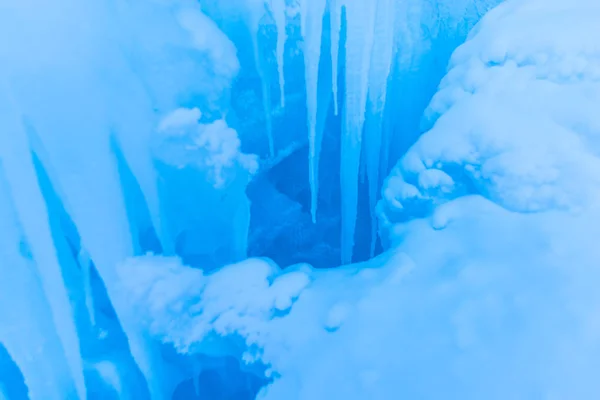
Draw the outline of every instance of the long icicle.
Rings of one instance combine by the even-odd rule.
[[[368,194],[371,219],[371,239],[370,256],[374,256],[377,234],[377,220],[375,210],[377,199],[377,192],[379,188],[380,166],[380,159],[382,143],[383,112],[385,107],[388,81],[391,72],[392,58],[394,47],[394,23],[393,0],[379,0],[377,4],[377,10],[370,67],[369,82],[369,89],[365,135],[365,152],[366,170],[368,182]]]
[[[360,0],[346,0],[346,46],[345,69],[345,104],[343,112],[343,120],[341,146],[342,157],[340,171],[342,194],[342,228],[341,249],[342,263],[346,264],[352,261],[357,214],[358,200],[358,182],[362,144],[363,129],[367,99],[369,70],[373,40],[375,17],[375,2]]]
[[[269,154],[272,159],[275,155],[275,150],[272,126],[271,103],[270,89],[268,79],[265,73],[260,55],[258,39],[260,24],[260,20],[263,16],[265,4],[262,0],[248,1],[248,9],[246,14],[252,40],[255,67],[258,73],[261,82],[262,102],[268,141]]]
[[[318,150],[322,136],[317,134],[318,90],[319,65],[321,52],[322,22],[327,0],[304,0],[301,4],[301,10],[304,14],[301,17],[301,30],[304,43],[305,77],[308,133],[309,137],[309,179],[311,191],[311,217],[314,224],[316,220],[318,197],[318,171],[319,163]]]
[[[339,112],[338,85],[338,60],[340,36],[341,24],[341,13],[343,2],[343,0],[330,0],[329,10],[330,16],[330,29],[331,47],[330,45],[332,68],[332,87],[334,106],[334,114],[337,116]]]
[[[7,188],[14,201],[16,215],[21,225],[37,266],[42,288],[48,300],[54,325],[63,348],[77,394],[81,398],[86,398],[86,389],[83,372],[83,362],[80,352],[80,343],[76,327],[73,310],[69,301],[69,294],[64,282],[62,269],[55,250],[48,218],[48,211],[38,181],[30,151],[27,135],[21,119],[22,115],[19,108],[9,92],[9,85],[2,82],[3,96],[0,100],[0,120],[5,130],[4,135],[0,141],[0,161],[6,174]]]
[[[287,40],[286,21],[285,0],[271,0],[271,10],[277,29],[277,36],[276,53],[279,81],[280,103],[281,108],[285,107],[285,95],[284,56],[285,44]]]

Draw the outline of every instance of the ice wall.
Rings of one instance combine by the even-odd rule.
[[[130,3],[61,1],[50,4],[33,0],[0,3],[0,36],[7,39],[0,46],[0,169],[3,273],[0,343],[22,373],[31,399],[92,398],[169,398],[176,384],[188,377],[164,359],[165,347],[132,322],[128,296],[118,289],[117,264],[125,258],[151,252],[179,255],[208,268],[245,258],[249,205],[243,189],[254,166],[252,158],[241,156],[237,135],[224,121],[229,87],[239,68],[235,47],[193,1]],[[202,121],[193,121],[179,142],[160,136],[169,130],[159,123],[180,108],[202,110]],[[172,201],[176,198],[201,198],[228,205],[221,215],[211,209]],[[189,162],[192,153],[202,162]],[[210,243],[210,233],[219,232]],[[237,189],[224,193],[232,185]]]

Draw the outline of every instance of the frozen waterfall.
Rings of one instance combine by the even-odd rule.
[[[427,398],[474,399],[591,399],[600,397],[596,372],[600,366],[597,293],[600,177],[600,44],[597,25],[600,6],[595,0],[191,0],[161,1],[0,0],[0,400],[106,399],[127,400],[294,400]]]

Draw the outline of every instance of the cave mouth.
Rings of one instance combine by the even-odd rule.
[[[229,356],[211,360],[213,362],[204,362],[205,366],[201,371],[196,371],[193,377],[185,380],[176,387],[171,397],[171,400],[251,400],[255,399],[261,388],[268,384],[267,379],[249,371],[244,371],[240,364],[240,361],[234,357]]]

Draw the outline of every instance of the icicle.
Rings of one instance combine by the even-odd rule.
[[[254,39],[254,51],[256,63],[256,67],[258,71],[261,82],[262,101],[266,127],[270,158],[275,158],[275,150],[273,133],[272,126],[272,116],[271,107],[270,90],[268,81],[260,62],[257,39]]]
[[[83,285],[85,296],[85,303],[88,313],[90,320],[92,326],[95,326],[95,321],[94,304],[92,292],[91,279],[91,260],[88,253],[82,247],[78,255],[78,261],[81,267],[82,271]]]
[[[341,243],[342,263],[351,263],[354,244],[358,202],[358,180],[360,165],[363,127],[365,120],[365,110],[367,99],[369,71],[373,40],[375,13],[376,2],[360,0],[345,0],[347,29],[345,69],[345,103],[343,121],[341,145],[341,152],[342,156],[340,169],[342,194],[342,239]]]
[[[272,120],[271,103],[269,81],[262,65],[259,48],[258,38],[260,26],[260,20],[263,16],[265,4],[263,0],[247,0],[248,4],[247,21],[252,39],[255,67],[258,73],[261,83],[262,100],[269,148],[269,154],[271,158],[275,157],[275,149],[272,128]]]
[[[152,124],[154,120],[151,106],[137,84],[135,75],[127,71],[130,75],[132,84],[125,89],[130,95],[125,99],[118,98],[114,100],[112,109],[117,140],[118,144],[127,164],[140,188],[149,213],[150,219],[159,239],[164,254],[171,255],[175,253],[174,244],[164,233],[165,229],[161,216],[156,173],[150,154],[150,134],[154,129]],[[119,112],[128,117],[125,118],[119,117]]]
[[[53,313],[41,283],[38,271],[29,251],[28,243],[24,240],[16,209],[4,171],[0,162],[0,256],[2,260],[0,271],[0,322],[0,347],[4,348],[22,373],[27,386],[28,398],[35,400],[41,399],[60,400],[75,397],[73,380],[65,358],[65,353],[53,321]],[[7,371],[3,371],[0,380],[0,388]],[[5,394],[7,398],[11,394],[8,389]],[[2,135],[8,135],[8,131],[3,131]]]
[[[338,116],[338,59],[341,24],[341,11],[344,0],[330,0],[329,13],[330,11],[330,27],[331,49],[332,73],[332,87],[334,106],[334,114]]]
[[[388,80],[390,75],[394,48],[394,0],[379,0],[377,4],[377,10],[369,75],[369,90],[365,134],[365,150],[366,172],[368,180],[368,193],[371,218],[371,257],[374,256],[377,234],[377,218],[375,212],[380,175],[380,160],[382,141],[382,131],[383,115],[386,99]]]
[[[117,267],[121,261],[133,255],[133,245],[122,193],[110,143],[110,128],[107,124],[102,105],[108,101],[104,93],[91,97],[89,93],[99,93],[94,85],[98,77],[86,72],[62,77],[54,82],[47,82],[36,97],[26,96],[17,99],[21,107],[26,110],[46,155],[43,166],[55,172],[50,176],[53,185],[59,188],[65,209],[77,227],[81,240],[81,246],[87,250],[100,275],[129,342],[131,353],[147,381],[153,398],[160,398],[164,395],[161,366],[155,357],[157,353],[155,345],[138,330],[129,314],[130,306],[127,302],[126,295],[120,292],[118,284]],[[69,339],[70,347],[77,343],[76,339]],[[36,215],[29,209],[24,215]],[[46,260],[51,257],[39,257]],[[87,134],[81,135],[83,129]]]
[[[0,126],[7,130],[0,136],[0,159],[6,175],[7,189],[12,196],[16,213],[31,249],[32,256],[36,261],[41,284],[51,310],[52,320],[65,353],[66,358],[79,398],[86,398],[86,390],[83,374],[83,365],[80,353],[79,338],[77,332],[72,308],[69,302],[69,296],[63,280],[62,270],[57,257],[49,223],[47,209],[37,179],[24,127],[19,117],[20,113],[9,95],[9,87],[6,83],[0,93],[6,94],[0,101]]]
[[[284,66],[284,55],[285,43],[287,39],[286,26],[286,9],[285,0],[271,0],[271,10],[277,29],[277,40],[276,49],[279,80],[280,102],[281,108],[285,107],[285,89]]]
[[[318,175],[319,155],[318,149],[320,145],[319,141],[322,139],[322,135],[317,135],[318,88],[319,66],[321,51],[322,23],[326,5],[326,0],[303,0],[301,4],[302,9],[301,20],[301,27],[304,44],[305,78],[309,143],[309,178],[311,190],[311,215],[313,223],[316,222],[317,203],[318,195]]]

